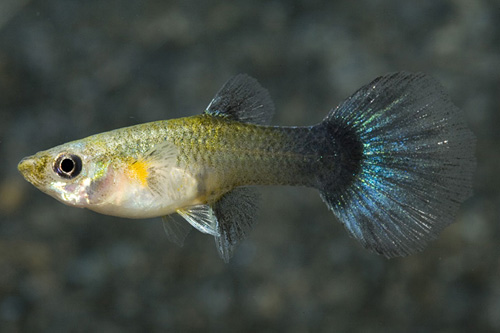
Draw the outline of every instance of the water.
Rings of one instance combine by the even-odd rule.
[[[7,1],[0,3],[0,156],[4,157],[0,169],[0,326],[3,331],[103,331],[110,332],[163,331],[363,331],[500,330],[499,162],[500,158],[498,127],[500,120],[498,90],[500,73],[498,17],[488,1],[464,2],[431,1],[417,2],[388,1],[286,2],[205,2],[127,1],[122,3],[95,1]],[[70,140],[127,125],[200,113],[225,80],[241,71],[257,78],[270,92],[276,105],[275,125],[309,125],[321,120],[329,109],[376,76],[398,70],[423,71],[437,78],[447,89],[453,101],[464,110],[478,141],[478,169],[474,196],[463,205],[458,220],[422,253],[408,258],[387,260],[361,248],[343,229],[313,190],[292,188],[264,188],[258,225],[227,265],[219,259],[211,237],[192,232],[181,249],[167,241],[160,220],[124,220],[64,206],[23,181],[15,166],[22,157]]]

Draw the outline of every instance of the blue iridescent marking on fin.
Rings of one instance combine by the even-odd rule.
[[[346,227],[348,231],[366,247],[388,257],[403,256],[422,250],[430,240],[435,239],[443,228],[453,222],[460,204],[472,194],[472,177],[475,166],[474,150],[475,138],[466,125],[460,110],[454,106],[437,81],[423,74],[397,73],[378,78],[359,90],[330,113],[324,121],[334,126],[351,129],[340,133],[354,136],[363,147],[358,169],[352,174],[351,182],[338,188],[336,181],[320,185],[321,197]]]

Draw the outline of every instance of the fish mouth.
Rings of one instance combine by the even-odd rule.
[[[36,186],[40,183],[42,178],[40,172],[40,165],[34,157],[35,156],[30,156],[22,159],[18,164],[18,170],[25,179],[32,184]]]
[[[31,182],[30,177],[34,168],[34,159],[31,157],[25,157],[19,162],[17,167],[22,176],[27,180]]]
[[[29,156],[31,157],[26,157],[21,160],[18,164],[18,169],[20,173],[24,176],[30,172],[34,167],[34,161],[33,157]]]

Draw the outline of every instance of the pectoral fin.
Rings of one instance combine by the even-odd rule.
[[[197,180],[185,168],[179,167],[177,161],[178,149],[172,142],[166,141],[156,145],[142,157],[129,166],[131,173],[144,187],[145,185],[158,200],[163,200],[167,198],[171,201],[180,201],[184,198],[189,198],[196,195],[197,187]]]

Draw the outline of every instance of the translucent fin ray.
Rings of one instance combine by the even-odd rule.
[[[167,215],[162,217],[163,226],[168,239],[175,244],[179,246],[183,246],[185,238],[189,233],[191,229],[191,225],[184,222],[186,221],[180,221],[175,217],[171,215]]]
[[[147,176],[146,180],[147,186],[156,200],[162,200],[167,196],[173,200],[181,200],[182,197],[192,195],[197,189],[197,180],[183,168],[179,167],[177,164],[178,148],[171,141],[166,141],[156,145],[135,163],[143,164],[143,168],[147,168],[146,172]]]
[[[207,205],[196,205],[181,209],[177,210],[177,213],[181,216],[195,228],[201,232],[215,236],[219,236],[218,226],[218,222],[213,210],[211,206]]]

